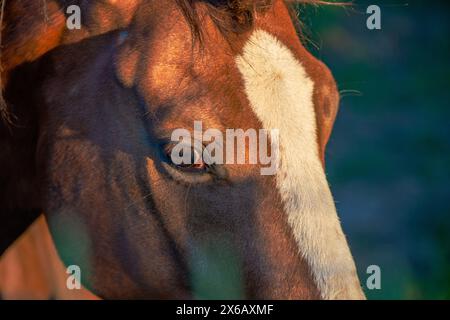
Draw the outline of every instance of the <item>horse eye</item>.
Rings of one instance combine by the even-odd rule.
[[[205,163],[203,159],[202,150],[197,150],[196,148],[190,147],[190,160],[186,162],[179,163],[179,161],[173,161],[172,157],[172,153],[174,146],[169,144],[165,149],[166,158],[168,163],[179,171],[195,173],[203,173],[208,171],[209,165]],[[178,155],[181,159],[184,159],[183,149]]]
[[[191,146],[185,146],[185,148],[180,148],[174,149],[177,145],[170,143],[168,144],[162,145],[163,157],[164,160],[162,164],[166,171],[173,180],[190,185],[223,181],[229,183],[228,177],[228,173],[225,167],[211,162],[210,154],[202,148],[191,148]],[[184,163],[179,159],[172,159],[173,154],[178,157],[183,158],[182,150],[190,151],[190,161],[187,161],[187,156],[183,159],[189,163]]]

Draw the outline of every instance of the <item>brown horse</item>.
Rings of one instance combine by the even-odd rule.
[[[299,40],[287,4],[281,0],[155,0],[48,1],[17,0],[6,2],[3,23],[2,82],[6,104],[3,108],[5,124],[1,126],[0,255],[40,213],[45,213],[60,256],[66,265],[81,266],[83,284],[102,298],[187,298],[202,297],[193,279],[211,266],[211,251],[219,262],[236,266],[241,275],[243,297],[270,299],[364,299],[352,257],[341,228],[324,172],[324,152],[337,111],[338,95],[333,77],[325,65],[308,53]],[[167,155],[172,131],[178,128],[191,129],[195,121],[202,121],[205,130],[211,128],[224,132],[228,128],[278,129],[279,135],[279,167],[275,175],[260,175],[261,164],[225,164],[175,165]],[[79,31],[66,28],[66,7],[74,3],[81,8],[83,26]]]

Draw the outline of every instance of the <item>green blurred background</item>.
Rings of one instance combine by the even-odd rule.
[[[380,265],[382,273],[382,290],[365,290],[369,299],[450,299],[450,92],[450,1],[392,1],[354,1],[352,6],[344,8],[333,6],[300,6],[299,10],[310,51],[329,66],[337,81],[342,97],[340,111],[327,153],[327,172],[341,218],[355,258],[363,285],[367,280],[366,268],[370,265]],[[365,11],[370,4],[377,4],[381,9],[382,30],[367,30],[366,21],[369,16]]]

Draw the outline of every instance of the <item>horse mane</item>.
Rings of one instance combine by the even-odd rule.
[[[252,29],[255,14],[271,8],[274,0],[175,0],[175,1],[191,29],[193,39],[197,39],[201,44],[202,40],[202,35],[201,22],[196,7],[196,3],[201,2],[207,5],[208,9],[208,13],[220,31],[225,34],[238,34]],[[5,7],[7,0],[0,0],[0,119],[7,125],[11,124],[14,117],[9,110],[3,95],[4,85],[3,81],[2,56],[2,36],[4,29],[4,19]],[[284,0],[288,5],[299,4],[309,4],[320,5],[325,4],[342,5],[342,2],[335,2],[324,0]],[[42,3],[45,9],[45,0]],[[292,9],[293,15],[296,15],[294,11]],[[293,20],[298,22],[298,19]]]
[[[202,32],[198,15],[195,5],[198,1],[207,5],[208,9],[208,13],[220,31],[225,34],[238,34],[252,29],[255,14],[266,11],[272,7],[274,0],[175,0],[183,15],[190,26],[194,39],[202,41]],[[324,0],[284,0],[288,5],[295,22],[299,22],[296,11],[294,6],[301,4],[324,5],[344,5],[347,3]]]
[[[7,124],[11,124],[12,120],[11,121],[11,116],[8,110],[6,102],[3,95],[3,80],[2,75],[3,77],[2,58],[2,45],[3,23],[5,10],[6,0],[1,0],[0,13],[0,118],[3,122]]]
[[[255,12],[263,11],[271,7],[273,0],[207,0],[202,2],[208,6],[208,14],[222,33],[241,33],[251,28],[253,21]],[[176,0],[177,3],[186,20],[190,26],[194,37],[192,38],[201,40],[202,35],[197,13],[195,6],[195,0]]]

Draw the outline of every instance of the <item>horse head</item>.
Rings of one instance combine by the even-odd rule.
[[[0,136],[5,147],[1,160],[4,191],[0,202],[3,209],[2,220],[9,221],[10,234],[2,240],[3,249],[41,212],[45,213],[61,258],[68,265],[79,265],[83,271],[83,284],[103,298],[188,298],[200,296],[195,281],[209,268],[221,263],[239,274],[242,297],[272,299],[364,299],[350,251],[340,225],[325,174],[324,153],[337,111],[339,98],[335,82],[328,68],[308,52],[299,39],[287,4],[280,0],[193,1],[187,0],[148,1],[144,0],[67,1],[49,0],[45,9],[40,2],[23,0],[6,4],[2,53],[4,96],[14,124],[1,127]],[[275,172],[262,174],[262,163],[207,162],[201,159],[193,163],[176,163],[171,156],[176,143],[172,139],[174,130],[193,131],[194,123],[201,123],[203,132],[225,133],[230,129],[278,132],[255,149],[269,149],[279,159]],[[77,4],[81,10],[82,26],[79,31],[66,28],[66,6]],[[227,149],[249,160],[250,144],[243,147]]]

